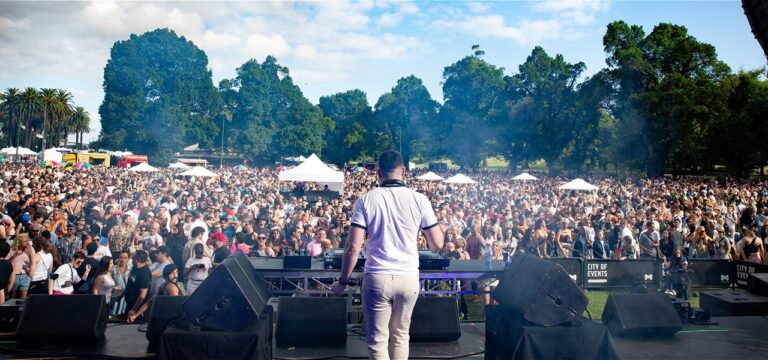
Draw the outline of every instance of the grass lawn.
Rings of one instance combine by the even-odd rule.
[[[593,319],[600,319],[608,297],[612,293],[626,293],[626,290],[616,290],[612,291],[596,290],[586,291],[584,292],[588,299],[588,310],[591,314]],[[483,320],[482,309],[482,301],[478,302],[473,302],[472,299],[476,297],[472,295],[465,295],[465,297],[469,311],[469,320]],[[696,296],[690,296],[689,301],[692,307],[699,307],[699,292],[701,291],[712,290],[710,289],[694,289],[693,292]],[[584,316],[588,316],[585,313]]]

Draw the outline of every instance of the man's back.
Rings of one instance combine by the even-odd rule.
[[[419,230],[437,224],[436,219],[430,203],[426,196],[408,188],[401,181],[390,185],[386,184],[367,193],[356,202],[352,217],[352,224],[366,226],[368,233],[368,238],[366,246],[366,261],[365,272],[398,275],[411,275],[418,274],[418,250],[417,241]]]

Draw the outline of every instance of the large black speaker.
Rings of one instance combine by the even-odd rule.
[[[457,341],[461,336],[461,332],[459,320],[459,315],[458,302],[456,297],[420,296],[418,299],[413,311],[409,334],[411,342],[438,342]]]
[[[182,306],[187,297],[185,296],[154,296],[148,323],[146,335],[147,340],[153,345],[158,343],[164,330],[171,324],[183,316]]]
[[[602,315],[602,321],[609,329],[611,334],[621,336],[650,335],[668,335],[681,330],[682,324],[672,303],[668,296],[662,293],[638,293],[636,294],[613,294],[609,296]]]
[[[237,251],[227,258],[218,266],[214,269],[208,277],[187,300],[183,305],[184,312],[192,324],[208,329],[226,331],[237,331],[241,330],[257,321],[271,295],[266,283],[262,277],[258,275],[246,257],[241,251]]]
[[[709,311],[711,316],[762,316],[768,314],[768,297],[749,293],[742,290],[720,290],[718,291],[709,291],[700,293],[700,307]]]
[[[527,254],[518,254],[513,257],[507,270],[502,276],[496,289],[492,294],[493,298],[497,300],[500,305],[521,313],[528,320],[539,325],[552,326],[579,319],[586,308],[588,301],[586,297],[565,270],[558,264],[540,259]]]
[[[764,296],[768,296],[768,273],[751,273],[748,278],[748,288],[751,293]]]
[[[768,55],[768,4],[763,0],[742,0],[742,5],[753,33],[756,38],[763,49],[767,57]]]
[[[71,295],[67,296],[45,295],[30,295],[27,300],[16,331],[17,340],[24,344],[58,344],[62,345],[92,343],[101,340],[104,336],[106,330],[108,318],[107,304],[103,295]]]
[[[345,344],[347,336],[347,314],[346,297],[328,297],[324,298],[312,297],[281,297],[278,306],[278,317],[275,337],[278,346],[336,346]]]

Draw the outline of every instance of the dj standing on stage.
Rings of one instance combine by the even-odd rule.
[[[403,181],[405,173],[404,160],[399,152],[391,150],[381,154],[376,172],[381,181],[379,187],[368,192],[356,201],[351,220],[351,226],[343,257],[341,274],[338,282],[334,284],[333,291],[337,294],[342,294],[347,286],[367,231],[366,260],[362,286],[363,311],[367,345],[371,359],[407,359],[409,351],[409,331],[412,312],[420,292],[419,271],[419,259],[417,243],[419,229],[424,230],[431,250],[437,253],[443,246],[443,237],[430,202],[426,196],[408,188]]]

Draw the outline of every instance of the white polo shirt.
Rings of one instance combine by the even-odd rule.
[[[426,196],[408,188],[402,181],[387,180],[381,186],[368,192],[357,200],[354,207],[350,225],[365,229],[368,234],[368,238],[365,249],[367,255],[364,272],[369,273],[397,275],[418,275],[419,260],[417,244],[419,229],[426,230],[438,225],[437,220],[430,202]]]

